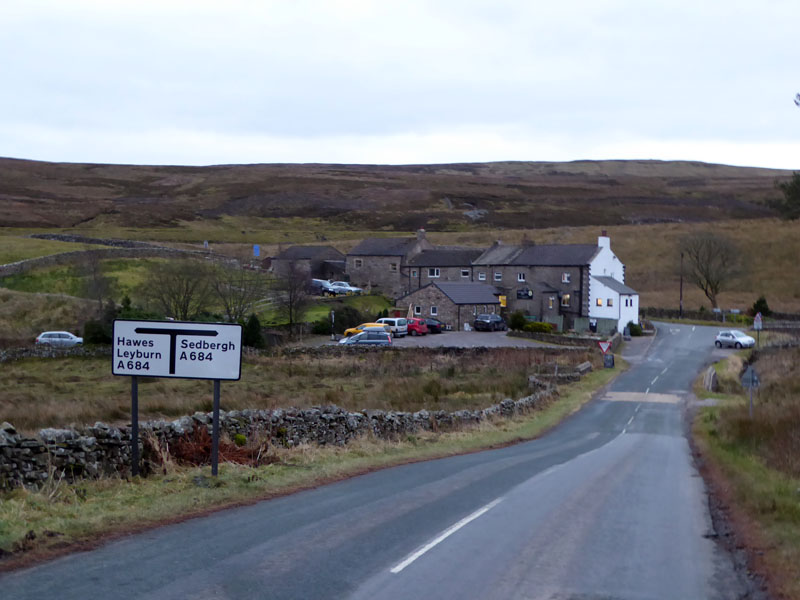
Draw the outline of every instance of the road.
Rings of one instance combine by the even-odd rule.
[[[506,448],[388,469],[324,487],[131,536],[101,548],[0,577],[2,597],[19,599],[108,597],[169,599],[330,598],[375,599],[547,599],[554,600],[729,599],[745,597],[746,581],[735,571],[731,557],[714,542],[705,488],[692,463],[681,412],[691,382],[712,353],[726,353],[712,348],[716,329],[661,324],[655,340],[634,339],[631,367],[604,393],[543,438]]]

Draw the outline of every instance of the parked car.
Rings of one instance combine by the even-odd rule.
[[[425,321],[428,328],[429,333],[442,333],[446,328],[446,324],[434,318],[426,318]]]
[[[372,330],[379,331],[384,331],[389,332],[389,326],[382,323],[378,323],[373,322],[369,323],[363,323],[354,327],[344,330],[344,336],[347,337],[357,334],[363,331],[368,331]]]
[[[507,326],[501,315],[485,313],[483,314],[478,314],[473,323],[473,328],[477,331],[487,331],[506,330]]]
[[[309,289],[310,293],[318,295],[327,295],[331,296],[336,295],[336,291],[334,289],[332,285],[329,281],[320,279],[311,279],[309,285]]]
[[[385,331],[378,331],[371,330],[367,331],[363,331],[349,337],[342,338],[339,342],[339,344],[346,345],[365,345],[386,346],[390,346],[392,343],[391,335]]]
[[[358,287],[352,286],[348,283],[344,281],[334,281],[330,283],[331,288],[335,294],[340,295],[359,295],[364,291]]]
[[[377,322],[385,324],[390,327],[391,334],[395,337],[405,337],[408,333],[408,322],[406,318],[388,317],[378,318]]]
[[[719,348],[724,347],[745,348],[755,347],[755,339],[737,330],[730,330],[728,331],[720,331],[715,340],[715,345]]]
[[[71,347],[83,344],[83,338],[76,336],[69,332],[63,331],[51,331],[41,333],[34,342],[38,345],[47,345],[53,347]]]
[[[410,335],[414,336],[421,335],[425,335],[429,332],[425,319],[413,317],[414,318],[407,319],[407,329]]]

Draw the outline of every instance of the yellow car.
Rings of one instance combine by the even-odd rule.
[[[355,327],[349,328],[344,331],[344,336],[349,337],[356,334],[366,330],[379,330],[388,331],[389,327],[381,323],[372,323],[363,323]]]

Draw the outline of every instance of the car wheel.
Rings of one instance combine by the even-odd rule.
[[[721,348],[722,347],[722,343],[719,341],[715,341],[715,345],[717,348]]]
[[[735,348],[737,349],[741,349],[742,347],[741,343],[737,342],[735,344]]]
[[[414,330],[412,330],[411,333],[412,337],[418,335],[416,331]]]

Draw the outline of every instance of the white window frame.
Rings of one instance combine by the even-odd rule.
[[[525,282],[526,280],[526,275],[524,272],[521,272],[517,273],[517,281],[520,282]]]
[[[439,278],[440,276],[440,269],[438,268],[428,268],[428,277],[431,278]]]
[[[363,259],[357,258],[355,259],[354,260],[354,268],[362,268],[363,266]]]
[[[502,272],[494,272],[494,281],[502,281]]]
[[[431,306],[430,311],[431,316],[437,316],[438,314],[438,307],[436,306]]]
[[[563,272],[561,282],[564,283],[570,283],[571,281],[571,274],[568,272]]]
[[[421,315],[422,313],[422,307],[418,305],[415,305],[414,308],[414,314],[417,315]]]
[[[470,277],[470,273],[469,269],[461,269],[461,277],[464,278],[468,278]]]
[[[478,280],[481,281],[485,281],[486,279],[486,273],[484,272],[479,272],[478,275]]]

